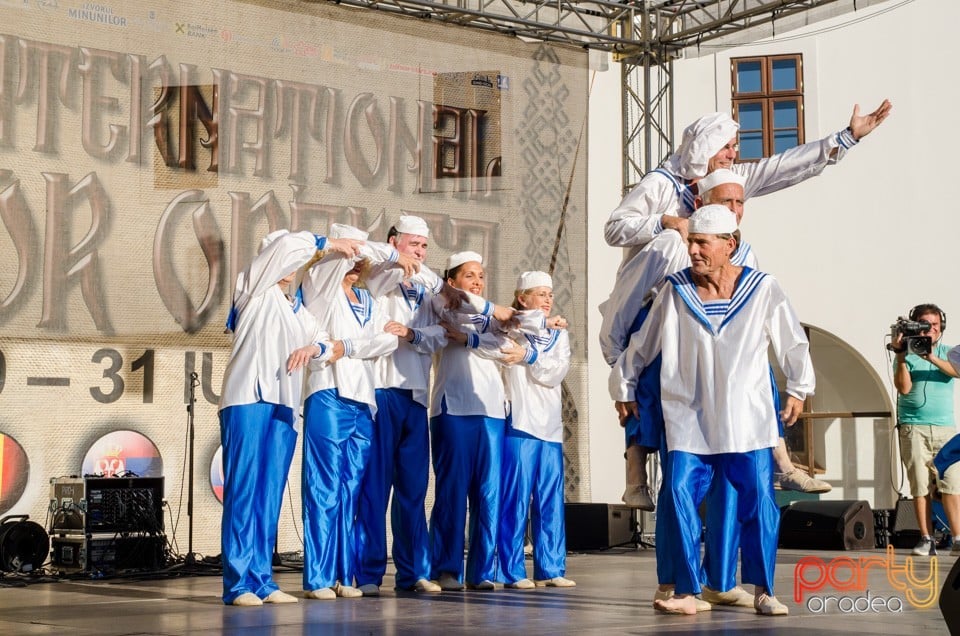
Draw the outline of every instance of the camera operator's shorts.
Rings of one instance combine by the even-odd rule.
[[[956,434],[956,429],[952,426],[913,424],[901,424],[899,428],[900,452],[910,486],[911,497],[919,497],[931,494],[929,469],[927,465],[939,451],[942,446]],[[960,482],[958,485],[957,492],[960,492]],[[947,490],[942,490],[950,494],[954,494]]]

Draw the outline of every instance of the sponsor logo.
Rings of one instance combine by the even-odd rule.
[[[80,8],[67,8],[68,17],[76,20],[125,28],[128,25],[126,16],[117,15],[111,5],[88,2],[84,2]]]

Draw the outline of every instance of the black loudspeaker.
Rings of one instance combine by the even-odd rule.
[[[866,550],[875,548],[874,516],[867,501],[817,501],[807,500],[793,502],[782,512],[779,539],[779,544],[782,548],[825,550]]]
[[[960,559],[957,559],[946,578],[943,586],[940,591],[939,600],[939,607],[949,630],[951,636],[960,636]]]
[[[598,550],[631,543],[633,541],[636,524],[635,519],[635,509],[622,505],[595,503],[567,503],[565,507],[566,547],[567,551]]]
[[[916,515],[914,499],[901,498],[897,501],[893,516],[893,527],[891,533],[891,542],[895,548],[912,548],[917,545],[921,537],[920,530]]]

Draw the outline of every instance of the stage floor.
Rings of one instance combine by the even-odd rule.
[[[576,633],[581,634],[773,634],[802,633],[806,636],[821,634],[947,634],[946,624],[936,603],[929,609],[919,609],[910,603],[928,598],[931,586],[914,583],[897,590],[885,566],[873,564],[862,579],[871,594],[869,603],[861,591],[839,591],[829,585],[808,594],[801,605],[793,600],[795,567],[803,557],[819,557],[827,567],[808,570],[803,579],[814,582],[829,570],[834,558],[887,557],[882,550],[863,552],[814,552],[781,549],[777,561],[777,596],[791,609],[789,617],[761,617],[748,608],[720,608],[693,616],[668,616],[655,613],[651,606],[656,578],[653,550],[618,549],[569,555],[567,576],[576,580],[579,586],[569,589],[541,588],[530,591],[498,590],[494,592],[469,591],[422,595],[394,591],[391,565],[380,597],[330,601],[304,600],[301,595],[301,573],[279,567],[276,577],[282,588],[301,597],[297,604],[248,608],[226,607],[220,602],[220,576],[135,577],[100,580],[67,579],[0,589],[0,635],[74,634],[103,636],[138,634],[352,634],[511,633],[527,635]],[[926,578],[931,569],[932,558],[912,558],[914,580]],[[955,561],[948,556],[937,557],[937,593]],[[905,581],[905,573],[897,569],[908,563],[908,550],[897,551],[893,581]],[[833,569],[833,581],[848,581],[854,571],[849,565]],[[5,576],[3,584],[16,583],[18,577]],[[960,593],[955,604],[960,610]]]

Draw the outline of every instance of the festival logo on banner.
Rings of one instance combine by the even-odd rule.
[[[906,604],[917,609],[928,609],[935,606],[939,597],[938,561],[936,556],[921,559],[928,562],[927,577],[922,576],[923,567],[918,567],[917,558],[906,556],[903,563],[897,563],[894,547],[888,544],[885,556],[862,556],[857,559],[849,557],[837,557],[827,562],[818,557],[806,556],[798,561],[794,571],[794,601],[804,605],[813,613],[903,613]],[[870,569],[884,574],[892,588],[900,593],[887,597],[872,594],[869,588]],[[829,593],[831,588],[842,593],[838,595]]]
[[[24,491],[29,477],[29,464],[27,456],[24,450],[16,440],[5,434],[0,433],[0,515],[4,514],[18,502]]]
[[[219,446],[211,462],[210,469],[210,478],[211,488],[218,501],[222,504],[223,502],[224,479],[222,457],[222,446]]]
[[[105,435],[95,442],[87,452],[82,464],[82,475],[100,475],[106,477],[163,477],[163,465],[159,450],[150,439],[138,432],[129,430],[118,430]]]

